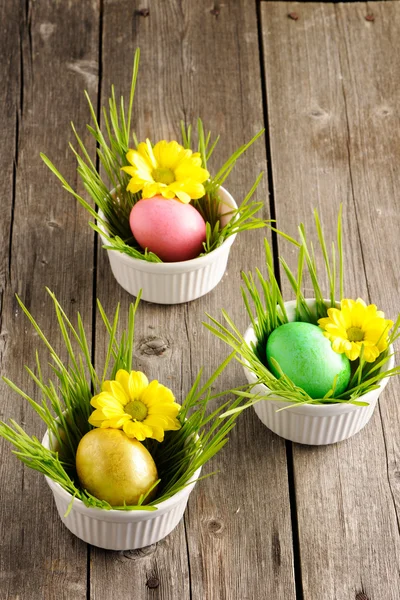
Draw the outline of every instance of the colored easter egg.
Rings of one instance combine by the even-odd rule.
[[[95,428],[82,437],[78,446],[76,456],[76,464],[77,472],[82,488],[99,499],[107,501],[111,506],[136,505],[141,495],[146,494],[158,479],[157,468],[151,455],[143,445],[135,439],[128,438],[122,430],[108,428]],[[156,490],[154,489],[149,494],[147,501],[154,497]]]
[[[173,262],[190,260],[198,256],[203,251],[203,243],[206,239],[206,228],[205,221],[197,210],[190,204],[185,204],[175,199],[166,199],[161,196],[155,196],[151,198],[141,200],[134,205],[130,214],[130,225],[133,235],[140,246],[154,253],[165,262]]]
[[[289,377],[297,386],[302,388],[314,399],[321,399],[332,388],[336,375],[335,397],[346,390],[350,380],[350,362],[344,354],[338,354],[332,349],[330,341],[324,336],[321,328],[313,324],[301,322],[292,322],[283,325],[274,330],[268,338],[266,350],[269,370],[278,378],[279,372],[272,363],[272,358],[278,363],[283,373]]]

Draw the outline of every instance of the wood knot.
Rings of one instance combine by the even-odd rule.
[[[297,21],[299,18],[299,17],[298,13],[294,12],[290,12],[292,13],[288,13],[288,15],[287,15],[289,19]]]
[[[146,557],[154,553],[156,549],[156,544],[154,544],[149,546],[141,548],[142,549],[128,550],[122,551],[121,553],[124,558],[131,560],[138,560],[144,557]]]
[[[45,23],[40,24],[39,29],[40,36],[42,37],[43,41],[47,41],[51,36],[54,32],[56,28],[56,25],[52,23],[48,22],[43,22]]]
[[[386,106],[380,106],[376,108],[376,115],[379,117],[384,118],[392,114],[392,111],[390,107]]]
[[[355,600],[369,600],[369,597],[362,591],[356,593]]]
[[[169,342],[159,337],[155,336],[150,336],[142,341],[139,346],[139,354],[147,356],[163,356],[170,347]]]
[[[136,12],[137,15],[140,16],[144,17],[148,17],[150,13],[150,10],[147,8],[141,8],[143,9],[138,9]]]
[[[208,527],[209,532],[213,534],[218,534],[222,532],[224,528],[224,526],[223,522],[217,519],[211,519],[208,523],[207,527]]]
[[[217,18],[220,14],[220,6],[216,3],[212,9],[210,10],[210,14],[216,17]]]
[[[375,17],[374,14],[370,13],[365,16],[365,20],[370,22],[374,22],[375,21]]]
[[[330,119],[330,115],[329,112],[322,108],[317,106],[311,109],[308,114],[313,119],[320,122],[320,123],[324,123]]]
[[[159,585],[159,580],[156,576],[153,576],[149,577],[146,583],[146,584],[148,588],[153,589],[157,588]]]

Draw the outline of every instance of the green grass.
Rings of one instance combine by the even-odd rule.
[[[201,368],[191,389],[183,401],[178,417],[182,425],[180,430],[166,433],[164,442],[160,443],[149,439],[144,442],[156,462],[160,480],[157,497],[148,504],[143,496],[137,506],[112,507],[107,503],[94,497],[80,487],[75,468],[76,449],[82,436],[92,428],[87,421],[92,410],[90,399],[101,390],[102,383],[108,379],[114,379],[118,369],[132,370],[135,321],[140,295],[134,304],[130,305],[126,329],[118,337],[120,310],[118,305],[112,318],[108,319],[99,301],[97,307],[104,325],[108,341],[105,362],[99,371],[92,364],[89,340],[79,313],[74,327],[53,293],[49,291],[68,358],[66,364],[59,356],[41,328],[18,297],[18,302],[47,351],[53,375],[48,382],[44,380],[38,352],[36,352],[35,368],[25,368],[35,384],[40,400],[35,400],[7,378],[3,378],[9,386],[30,404],[45,424],[57,451],[45,448],[35,436],[30,436],[13,419],[8,423],[0,422],[0,435],[13,445],[15,455],[28,466],[44,474],[60,485],[74,498],[78,498],[88,506],[106,509],[134,510],[140,508],[154,511],[154,505],[171,497],[186,486],[197,470],[218,453],[227,442],[243,401],[237,390],[229,390],[218,393],[212,391],[216,380],[232,359],[234,352],[219,366],[208,380],[204,382]],[[234,409],[234,414],[224,421],[219,418],[222,413]],[[225,396],[223,403],[215,402]]]
[[[266,276],[257,268],[254,273],[241,273],[244,284],[241,291],[243,303],[256,337],[256,343],[248,344],[226,311],[222,310],[223,322],[209,315],[210,322],[203,323],[209,330],[237,353],[237,359],[254,373],[259,383],[264,384],[269,390],[262,398],[249,391],[240,393],[250,406],[262,399],[278,399],[298,404],[304,403],[323,404],[344,402],[359,405],[366,405],[362,397],[367,393],[378,388],[382,379],[400,374],[400,366],[387,370],[387,363],[390,357],[390,347],[400,335],[400,314],[389,336],[389,347],[372,363],[365,362],[362,352],[360,358],[352,363],[352,377],[346,390],[340,394],[335,394],[334,385],[322,399],[313,399],[302,389],[297,387],[283,372],[277,379],[268,368],[265,349],[269,335],[279,326],[288,322],[284,299],[275,276],[271,247],[265,239],[265,258]],[[296,301],[295,320],[308,322],[318,325],[318,319],[326,317],[328,308],[333,306],[344,297],[344,283],[342,237],[342,208],[340,207],[338,218],[336,240],[327,245],[318,213],[314,211],[315,224],[320,250],[329,287],[328,294],[324,295],[319,280],[314,250],[308,239],[304,225],[298,225],[299,241],[272,226],[271,229],[290,242],[297,249],[297,273],[293,272],[283,258],[278,257],[284,273],[292,288]],[[314,292],[315,309],[311,310],[307,303],[302,290],[305,272],[309,274]],[[226,415],[235,414],[232,410],[226,411]]]
[[[93,144],[92,149],[86,146],[72,123],[72,128],[76,141],[76,146],[69,144],[77,162],[77,172],[89,197],[93,200],[94,206],[75,191],[48,157],[41,153],[43,161],[61,182],[63,187],[82,205],[92,219],[89,224],[97,232],[102,234],[108,240],[104,248],[116,250],[137,259],[153,262],[163,262],[156,255],[141,248],[132,235],[129,224],[129,216],[132,208],[141,198],[140,193],[132,194],[126,190],[130,178],[121,168],[128,165],[126,154],[130,147],[138,145],[137,137],[132,130],[132,112],[139,66],[140,53],[137,49],[134,59],[129,100],[127,106],[123,97],[117,98],[113,85],[107,108],[103,107],[101,115],[103,125],[101,125],[89,96],[85,93],[89,107],[92,123],[87,125]],[[219,209],[220,205],[219,190],[235,166],[237,161],[265,131],[261,130],[248,142],[236,150],[216,173],[204,185],[206,194],[201,199],[191,201],[206,221],[206,240],[201,255],[208,254],[220,246],[228,237],[241,232],[263,227],[269,222],[255,216],[263,207],[263,201],[254,201],[252,198],[262,177],[260,174],[238,208],[231,211],[231,221],[224,226],[221,225]],[[200,152],[204,169],[219,142],[219,135],[211,142],[211,132],[205,133],[202,121],[198,118],[196,126],[197,146],[193,140],[193,129],[190,124],[187,128],[182,121],[179,128],[183,147]],[[99,166],[90,158],[91,152],[96,146]],[[98,210],[102,211],[103,217],[99,217]]]

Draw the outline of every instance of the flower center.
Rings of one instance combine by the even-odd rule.
[[[347,330],[347,332],[348,340],[352,342],[359,342],[364,340],[364,333],[360,328],[356,327],[352,327]]]
[[[175,180],[175,176],[172,170],[165,168],[157,168],[153,170],[152,175],[153,178],[156,182],[161,183],[168,185],[174,182]]]
[[[147,416],[148,412],[147,408],[145,404],[139,400],[135,400],[128,403],[124,408],[125,413],[129,414],[134,420],[139,421],[143,421]]]

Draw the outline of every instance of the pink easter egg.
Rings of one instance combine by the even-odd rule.
[[[190,204],[184,204],[175,199],[166,199],[161,196],[154,197],[138,201],[131,210],[130,217],[130,227],[134,237],[140,246],[154,253],[165,262],[175,262],[189,260],[198,256],[203,251],[203,243],[206,239],[206,228],[205,221],[197,210]]]

